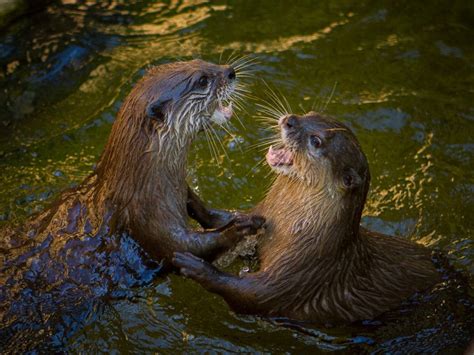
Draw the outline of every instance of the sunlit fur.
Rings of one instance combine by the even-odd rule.
[[[30,241],[40,242],[49,235],[71,235],[67,238],[53,238],[51,249],[58,250],[73,236],[80,238],[84,235],[125,231],[130,232],[138,239],[153,246],[152,254],[161,255],[157,245],[164,249],[170,247],[166,242],[157,240],[166,230],[168,225],[187,226],[186,200],[187,196],[186,171],[188,148],[198,132],[209,127],[211,117],[219,102],[231,101],[235,84],[228,84],[221,75],[227,66],[220,66],[198,60],[165,64],[149,69],[142,79],[137,82],[123,103],[95,171],[76,188],[63,192],[55,203],[23,226],[7,231],[2,246],[7,250],[14,247],[19,256],[23,250],[17,246],[25,244],[25,253],[30,247]],[[147,106],[164,96],[166,100],[164,122],[159,122],[147,116]],[[197,88],[193,85],[203,73],[209,76],[209,85],[205,88]],[[3,258],[13,258],[6,253],[0,255],[0,262],[4,262]]]
[[[232,86],[226,84],[219,66],[198,60],[187,62],[180,62],[163,65],[150,69],[143,79],[137,83],[123,104],[115,122],[108,142],[97,168],[97,193],[99,197],[109,200],[120,213],[120,223],[126,225],[131,224],[131,229],[141,227],[149,219],[153,219],[153,205],[160,204],[160,221],[173,220],[180,220],[182,225],[186,223],[186,169],[189,146],[199,131],[207,128],[213,113],[220,101],[228,100],[233,90]],[[147,117],[145,113],[148,105],[163,96],[163,92],[169,92],[170,102],[165,104],[163,124]],[[209,85],[204,88],[195,87],[196,82],[203,74],[209,78]]]
[[[441,279],[431,260],[431,252],[423,247],[402,238],[388,236],[369,231],[359,226],[370,183],[370,176],[368,162],[356,138],[349,128],[332,118],[313,112],[297,117],[288,126],[290,107],[271,90],[272,106],[262,105],[263,111],[282,133],[268,141],[278,148],[290,150],[293,156],[292,165],[286,158],[274,167],[277,177],[263,201],[256,206],[252,213],[266,217],[266,228],[259,241],[260,270],[239,277],[221,272],[200,261],[185,255],[179,256],[178,263],[183,273],[199,282],[210,291],[220,294],[237,311],[325,324],[338,324],[373,318],[396,306],[416,292],[425,290]],[[322,138],[322,144],[315,145],[311,139],[312,134]]]
[[[206,251],[215,245],[214,240],[186,237],[194,232],[188,225],[186,167],[189,147],[198,132],[209,129],[212,123],[212,115],[218,106],[232,101],[232,94],[238,91],[238,80],[226,80],[225,76],[230,67],[216,65],[199,60],[162,65],[149,69],[125,99],[113,125],[109,138],[95,170],[78,186],[62,193],[52,205],[20,226],[0,231],[0,342],[13,352],[23,352],[23,346],[30,347],[41,343],[53,334],[56,323],[63,316],[69,319],[63,329],[77,327],[70,320],[86,300],[93,300],[121,287],[127,289],[149,283],[155,272],[159,272],[174,250]],[[202,75],[208,76],[208,86],[195,85]],[[141,260],[143,250],[158,262],[153,264],[148,257]],[[150,108],[154,104],[160,111],[156,118]],[[144,273],[145,264],[152,267]],[[135,240],[143,247],[139,249]]]
[[[438,277],[430,258],[430,252],[422,247],[399,238],[385,236],[358,228],[369,185],[370,176],[366,158],[350,129],[333,119],[312,112],[297,118],[302,121],[308,120],[309,124],[305,128],[311,130],[312,124],[330,135],[325,143],[338,138],[338,151],[333,147],[321,153],[309,146],[309,136],[302,131],[292,137],[282,129],[282,144],[293,152],[294,163],[283,171],[276,170],[279,175],[262,203],[256,207],[255,212],[266,217],[268,226],[262,242],[260,251],[261,271],[248,276],[256,282],[259,306],[269,314],[326,323],[337,323],[371,318],[395,306],[408,296],[433,284]],[[356,186],[348,188],[343,185],[343,173],[350,168],[357,172],[361,179]]]

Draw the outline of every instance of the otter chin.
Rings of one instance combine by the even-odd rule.
[[[263,201],[258,204],[252,212],[266,218],[266,228],[261,238],[258,255],[260,262],[259,270],[239,277],[219,271],[215,267],[190,253],[176,253],[173,261],[185,276],[194,279],[210,291],[221,295],[234,310],[243,313],[257,314],[323,324],[341,324],[373,318],[384,312],[397,307],[403,301],[416,292],[426,290],[441,280],[431,258],[431,251],[405,239],[372,232],[360,226],[361,217],[370,184],[370,174],[368,162],[355,135],[348,127],[333,118],[311,112],[304,115],[289,114],[279,118],[280,142],[269,148],[266,157],[267,163],[278,176]]]

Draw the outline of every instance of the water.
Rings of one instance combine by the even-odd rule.
[[[174,60],[198,57],[215,62],[232,54],[254,53],[258,59],[256,76],[281,91],[296,112],[321,107],[353,128],[369,158],[373,180],[363,224],[385,233],[401,235],[443,252],[454,268],[467,276],[472,288],[474,269],[474,249],[473,234],[474,197],[473,153],[474,149],[473,64],[474,9],[470,1],[404,2],[332,1],[326,4],[307,1],[292,5],[286,2],[262,1],[217,2],[197,1],[85,2],[67,0],[14,22],[0,34],[0,218],[2,225],[24,222],[28,216],[46,207],[62,189],[79,182],[89,174],[105,143],[114,118],[126,94],[148,66]],[[268,320],[233,314],[222,300],[182,277],[172,274],[135,289],[133,298],[112,297],[92,305],[72,326],[64,345],[69,351],[97,351],[164,352],[208,350],[294,352],[347,349],[357,351],[462,351],[473,331],[473,310],[466,294],[473,290],[455,278],[446,282],[430,295],[421,296],[380,320],[341,328],[314,328],[299,330]],[[246,209],[260,201],[270,181],[267,168],[257,164],[265,153],[247,148],[270,134],[256,118],[256,103],[250,103],[241,117],[245,130],[235,121],[234,137],[220,131],[226,154],[221,150],[216,163],[203,136],[197,140],[190,158],[190,181],[213,207]],[[255,97],[268,100],[266,86],[259,79],[248,84]]]

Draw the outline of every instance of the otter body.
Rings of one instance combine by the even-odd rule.
[[[78,188],[64,192],[51,207],[23,226],[3,231],[0,246],[0,348],[20,350],[23,343],[29,349],[55,332],[56,323],[90,298],[94,299],[119,289],[127,289],[150,281],[158,270],[169,265],[173,251],[190,251],[208,260],[235,243],[244,235],[252,233],[263,223],[261,219],[236,213],[208,209],[186,183],[186,169],[188,150],[196,134],[213,123],[222,123],[229,119],[232,113],[230,101],[235,85],[236,75],[233,67],[216,65],[199,60],[161,65],[151,69],[135,86],[121,107],[102,155],[95,170]],[[206,230],[192,230],[188,225],[189,216],[196,219]],[[18,330],[29,339],[24,342],[18,335]],[[62,324],[62,330],[72,326]]]
[[[191,277],[212,292],[222,295],[231,307],[237,311],[325,324],[340,324],[372,318],[398,305],[412,294],[434,285],[440,278],[431,260],[431,251],[409,241],[372,232],[360,227],[360,221],[370,182],[368,163],[353,133],[344,124],[312,112],[304,116],[288,115],[279,119],[282,141],[279,147],[271,147],[267,155],[267,162],[279,175],[264,200],[253,211],[265,217],[267,227],[262,238],[259,252],[260,270],[238,277],[224,273],[189,253],[176,253],[174,262],[185,276]]]

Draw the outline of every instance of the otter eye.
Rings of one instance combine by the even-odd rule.
[[[205,75],[203,75],[203,77],[202,75],[198,81],[199,86],[203,88],[208,86],[209,80],[207,76]]]
[[[320,148],[322,145],[322,139],[318,136],[314,135],[310,137],[310,141],[312,145],[316,148]]]
[[[345,186],[346,187],[348,188],[352,186],[353,184],[353,177],[350,175],[344,175],[343,178],[343,182]]]

